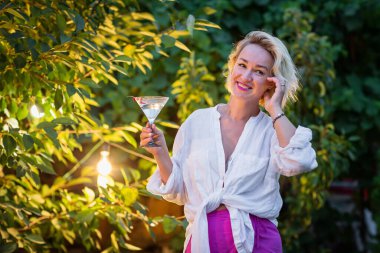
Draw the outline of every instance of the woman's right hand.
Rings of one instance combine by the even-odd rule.
[[[155,124],[151,125],[147,121],[146,127],[142,128],[142,131],[140,135],[140,147],[142,147],[150,153],[155,156],[159,154],[159,153],[163,151],[167,151],[167,148],[165,138],[162,131],[161,131],[157,128]],[[146,145],[153,140],[156,144],[160,145],[160,147],[150,147]]]

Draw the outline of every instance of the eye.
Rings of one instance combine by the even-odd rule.
[[[243,63],[238,63],[238,66],[244,68],[246,68],[246,65]]]
[[[263,71],[259,70],[255,70],[255,73],[261,76],[265,74]]]

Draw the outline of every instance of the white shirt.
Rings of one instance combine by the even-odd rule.
[[[317,165],[315,152],[311,146],[312,133],[310,129],[299,126],[287,146],[280,148],[271,118],[261,111],[256,117],[251,117],[246,124],[235,148],[228,161],[226,163],[222,141],[220,123],[220,114],[215,107],[197,110],[190,115],[180,128],[174,141],[172,161],[173,165],[172,172],[165,185],[162,183],[158,167],[149,180],[147,189],[154,194],[161,195],[164,199],[184,206],[184,211],[189,224],[186,230],[185,250],[191,236],[191,248],[194,253],[205,253],[209,252],[207,213],[211,212],[224,203],[230,214],[232,231],[235,245],[239,252],[252,252],[254,244],[254,233],[249,214],[268,219],[277,225],[276,219],[282,206],[282,199],[280,195],[278,182],[280,175],[290,176],[314,169]]]

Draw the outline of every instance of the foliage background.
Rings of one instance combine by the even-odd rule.
[[[164,202],[156,201],[145,189],[146,179],[155,168],[152,159],[138,147],[138,132],[145,120],[136,104],[128,97],[149,94],[170,96],[170,101],[161,113],[159,125],[166,132],[167,142],[171,147],[178,125],[195,109],[227,101],[228,97],[224,84],[225,63],[233,44],[251,30],[259,29],[273,33],[285,41],[300,71],[303,86],[298,102],[285,110],[293,122],[311,127],[314,134],[313,145],[317,151],[319,167],[316,171],[298,177],[281,179],[282,191],[285,202],[279,221],[285,252],[374,252],[379,251],[379,234],[375,235],[368,210],[372,212],[375,223],[380,226],[379,119],[380,74],[378,69],[380,29],[376,22],[380,16],[380,2],[363,0],[340,1],[220,0],[200,1],[121,1],[56,1],[40,0],[36,1],[5,1],[0,4],[0,122],[1,127],[0,174],[0,252],[12,252],[23,249],[29,252],[64,252],[75,249],[81,251],[128,252],[139,247],[149,252],[168,249],[181,251],[184,221],[181,212]],[[113,170],[108,189],[96,186],[96,163],[104,143],[110,145]],[[43,116],[37,119],[29,114],[32,105],[38,105]],[[143,240],[133,237],[130,231],[139,231],[141,226],[147,237]],[[157,204],[160,210],[172,210],[156,215],[152,211]],[[344,210],[335,207],[336,203],[352,207]]]

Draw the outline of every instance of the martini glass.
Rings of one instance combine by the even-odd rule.
[[[154,123],[154,122],[161,110],[169,99],[168,97],[158,96],[143,96],[139,97],[134,97],[134,99],[140,107],[144,113],[148,120],[151,127]],[[153,142],[155,141],[151,141],[145,146],[148,147],[159,147],[161,146]]]

